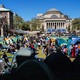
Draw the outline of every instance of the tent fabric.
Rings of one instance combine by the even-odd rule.
[[[80,41],[80,38],[72,38],[72,40],[71,44],[74,44],[78,41]]]
[[[59,46],[63,45],[63,44],[67,45],[67,43],[64,39],[58,38],[57,41]]]
[[[17,54],[14,54],[14,56],[12,60],[12,64],[14,61],[17,61],[18,65],[19,65],[23,62],[27,60],[32,59],[34,58],[33,53],[33,51],[29,48],[21,48],[20,50],[15,53]]]
[[[15,31],[18,33],[21,34],[26,34],[27,32],[20,29],[19,29]]]
[[[48,30],[47,28],[47,32],[52,32],[51,28],[49,28]]]
[[[9,38],[4,38],[4,39],[7,44],[11,43],[9,44],[13,44],[12,40]]]
[[[17,42],[17,38],[15,37],[10,38],[15,42]]]
[[[20,65],[16,71],[13,75],[11,80],[55,80],[55,76],[52,77],[52,75],[49,69],[45,63],[35,60],[29,60],[27,61],[26,61]]]
[[[2,44],[4,39],[3,37],[0,37],[0,44]]]
[[[29,48],[24,48],[22,47],[17,53],[17,55],[24,56],[32,56],[30,55],[34,52]]]
[[[68,37],[65,37],[61,36],[60,38],[65,40],[66,42],[68,39]]]
[[[66,45],[68,44],[66,43],[62,43],[61,46]]]

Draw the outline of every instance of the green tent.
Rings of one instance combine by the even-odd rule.
[[[0,44],[3,44],[4,38],[5,37],[0,37]]]
[[[14,41],[12,42],[17,42],[17,38],[15,37],[10,38]]]

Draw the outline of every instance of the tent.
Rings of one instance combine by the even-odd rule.
[[[47,33],[51,33],[52,31],[51,27],[50,29],[49,27],[47,30]]]
[[[0,37],[0,44],[3,44],[4,37]]]
[[[50,40],[48,39],[50,38],[46,37],[46,41]]]
[[[34,58],[33,57],[33,50],[32,50],[29,48],[24,48],[22,47],[21,49],[17,51],[12,60],[12,63],[16,61],[17,61],[18,66],[19,65],[26,60]]]
[[[29,56],[34,52],[29,48],[21,48],[18,52],[17,50],[17,55],[24,56]]]
[[[65,40],[66,42],[68,39],[68,37],[65,37],[61,36],[60,38]]]
[[[52,39],[53,38],[56,39],[60,37],[53,35],[49,37]]]
[[[75,37],[73,38],[72,39],[71,45],[72,44],[76,44],[77,41],[80,41],[80,37]]]
[[[26,34],[27,32],[20,29],[18,29],[15,31],[19,34]]]
[[[12,42],[17,42],[17,38],[15,37],[10,38],[14,41]]]
[[[4,39],[7,44],[11,43],[9,44],[13,44],[12,40],[9,38],[4,38]]]
[[[67,45],[67,43],[64,39],[60,38],[57,38],[57,42],[59,46],[66,45]]]

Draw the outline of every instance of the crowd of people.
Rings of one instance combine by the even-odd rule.
[[[29,60],[34,58],[39,61],[45,62],[46,63],[55,74],[60,75],[60,73],[61,73],[63,72],[58,73],[58,70],[57,72],[56,68],[59,66],[55,66],[56,64],[62,64],[60,63],[58,63],[57,59],[58,60],[62,62],[63,65],[63,62],[64,64],[63,66],[65,67],[65,64],[68,64],[64,62],[64,60],[61,59],[65,59],[66,62],[67,57],[68,58],[76,58],[78,54],[79,56],[80,52],[80,44],[77,45],[71,44],[68,49],[67,45],[61,45],[63,46],[58,45],[56,38],[55,40],[53,40],[50,38],[51,34],[48,34],[44,36],[38,35],[34,35],[25,37],[27,36],[25,35],[24,35],[19,39],[16,40],[18,41],[11,43],[9,40],[8,48],[6,48],[6,52],[4,51],[3,52],[2,56],[1,58],[5,61],[9,68],[10,66],[8,57],[6,53],[7,52],[14,55],[18,52],[16,51],[18,51],[22,48],[29,48],[33,51],[32,55],[33,53],[33,56],[27,59],[29,59]],[[36,54],[45,54],[46,58],[38,58],[40,57]],[[24,57],[23,61],[22,58],[20,57],[16,59],[19,60],[17,61],[21,63],[20,59],[21,60],[22,60],[23,63],[24,60],[28,60]],[[54,66],[52,65],[52,60],[54,59],[53,63],[55,63]],[[41,52],[42,53],[38,53],[39,49]],[[54,70],[53,69],[51,66],[55,67],[53,68],[56,69]],[[59,76],[58,76],[59,78],[61,77]],[[61,66],[60,68],[62,69]],[[1,46],[0,48],[1,50]],[[54,62],[56,61],[56,63]],[[56,70],[56,71],[56,72],[53,71],[55,71]],[[60,57],[62,58],[59,58]]]
[[[47,36],[42,36],[38,35],[28,36],[26,38],[26,35],[22,36],[19,40],[18,38],[16,42],[13,41],[13,43],[10,43],[10,40],[8,45],[7,43],[8,47],[7,49],[6,47],[6,51],[9,53],[14,54],[22,47],[28,48],[32,49],[35,53],[36,56],[37,54],[37,50],[42,50],[42,52],[41,53],[46,55],[46,57],[50,55],[51,54],[56,53],[58,49],[60,49],[64,55],[65,55],[71,58],[71,57],[74,58],[80,53],[80,44],[77,45],[71,44],[68,49],[67,45],[61,45],[63,46],[58,45],[56,38],[53,42],[52,39],[49,37],[52,35],[48,34]],[[0,50],[1,48],[3,46],[0,46]],[[4,56],[4,53],[3,54]]]

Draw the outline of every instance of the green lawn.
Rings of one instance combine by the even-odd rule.
[[[46,58],[46,55],[42,53],[42,50],[39,50],[38,53],[39,53],[38,56],[40,58]]]
[[[9,59],[9,61],[12,61],[13,54],[8,53],[6,52],[7,55]],[[0,59],[1,57],[3,52],[1,50],[0,53]]]
[[[46,58],[45,54],[43,54],[41,48],[39,51],[38,49],[38,54],[39,52],[38,57],[41,58]],[[75,58],[71,58],[69,59],[73,62]]]
[[[38,57],[41,58],[46,58],[46,55],[42,53],[42,50],[40,49],[38,49],[37,53],[38,51]],[[12,57],[15,55],[8,53],[6,53],[9,59],[9,61],[12,61]],[[0,51],[0,59],[1,57],[3,52]],[[74,61],[75,58],[70,58],[71,61]]]

